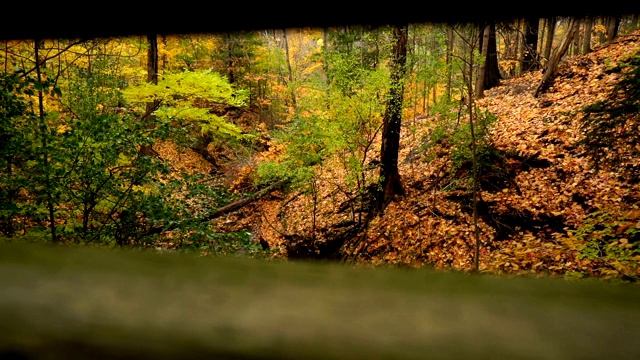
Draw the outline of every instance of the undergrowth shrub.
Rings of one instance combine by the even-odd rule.
[[[635,281],[640,280],[640,220],[640,211],[636,210],[624,213],[619,210],[599,210],[589,214],[584,220],[583,224],[576,229],[568,231],[566,241],[569,247],[577,251],[577,258],[588,262],[587,263],[595,262],[605,265],[596,268],[598,273],[594,275],[608,279],[615,278],[622,278]]]

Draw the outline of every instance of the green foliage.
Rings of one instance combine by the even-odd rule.
[[[327,71],[327,82],[333,91],[337,91],[341,95],[350,97],[354,96],[375,70],[385,67],[380,65],[385,59],[391,44],[385,38],[387,32],[384,28],[376,29],[356,26],[343,30],[329,32],[329,42],[331,46],[324,52]]]
[[[137,222],[137,214],[149,217],[149,201],[153,202],[157,191],[152,184],[155,178],[168,170],[160,160],[138,154],[139,146],[152,144],[157,138],[166,138],[172,129],[166,123],[149,130],[130,113],[121,113],[118,106],[123,100],[120,89],[124,82],[110,69],[113,65],[108,58],[96,58],[90,72],[83,68],[70,68],[63,82],[64,96],[59,100],[64,112],[60,115],[51,113],[50,118],[62,119],[51,140],[52,150],[52,163],[57,181],[59,213],[64,220],[59,232],[65,237],[76,241],[125,242],[136,238],[145,230],[143,225]]]
[[[621,275],[639,280],[640,262],[640,230],[637,226],[637,217],[634,212],[623,214],[619,210],[609,211],[599,210],[589,214],[585,219],[582,225],[575,230],[568,232],[569,238],[574,240],[574,246],[578,252],[577,258],[603,262],[612,267],[616,273],[610,274],[616,276]]]
[[[22,166],[29,162],[34,162],[38,145],[32,143],[37,126],[34,114],[32,113],[28,96],[34,94],[34,82],[32,78],[22,76],[18,73],[0,74],[0,232],[10,237],[21,228],[17,218],[27,212],[33,211],[33,207],[27,207],[16,201],[20,196],[20,190],[30,184],[28,173],[21,171]]]
[[[476,141],[476,156],[478,163],[478,169],[481,171],[487,163],[487,160],[491,159],[496,151],[491,143],[491,139],[488,133],[488,127],[495,122],[496,117],[488,112],[479,115],[475,120],[474,126]],[[459,129],[453,133],[451,140],[453,147],[451,151],[451,156],[454,169],[459,169],[470,164],[472,160],[471,143],[472,142],[470,125],[466,120]]]
[[[638,116],[640,112],[640,54],[636,54],[618,66],[611,69],[610,72],[620,72],[623,76],[605,100],[599,101],[584,108],[583,129],[585,136],[579,143],[586,145],[586,150],[596,170],[599,170],[602,165],[612,165],[616,166],[623,165],[620,170],[631,176],[634,181],[640,180],[640,169],[633,165],[628,163],[629,159],[637,158],[640,154],[637,138],[637,127],[640,120]]]
[[[462,114],[460,118],[448,117],[442,117],[437,125],[433,128],[428,139],[424,142],[423,150],[428,151],[435,147],[448,150],[451,163],[451,171],[454,175],[454,181],[458,183],[462,180],[466,182],[471,179],[473,175],[471,171],[473,157],[471,143],[472,142],[470,125],[468,121],[468,115]],[[474,129],[476,141],[476,156],[478,168],[478,177],[481,178],[485,174],[489,174],[493,172],[496,158],[501,157],[500,153],[493,145],[488,131],[491,125],[496,121],[496,117],[487,111],[483,113],[477,113],[474,125]],[[432,159],[433,157],[427,157],[428,162]],[[449,110],[443,113],[451,113]]]
[[[212,113],[208,108],[211,104],[223,104],[240,107],[245,105],[248,98],[248,92],[241,90],[237,90],[220,74],[207,70],[201,71],[187,71],[179,73],[163,75],[157,85],[145,82],[123,89],[123,95],[127,101],[139,106],[138,111],[144,114],[146,104],[155,102],[160,107],[153,113],[161,120],[180,121],[198,125],[203,133],[208,132],[218,135],[225,135],[238,138],[243,136],[240,128],[233,124],[226,121],[221,117]]]
[[[349,96],[345,95],[344,82],[332,83],[324,93],[315,93],[299,100],[299,112],[292,122],[280,131],[274,131],[272,135],[276,143],[285,144],[286,152],[282,157],[260,164],[257,171],[259,181],[266,183],[285,178],[291,181],[292,186],[305,188],[315,176],[314,165],[321,164],[329,156],[336,155],[345,170],[347,185],[357,190],[367,187],[363,180],[365,176],[366,152],[370,146],[380,127],[384,108],[384,95],[389,87],[388,71],[384,69],[361,70],[358,85],[354,84]],[[337,68],[333,74],[339,73]]]
[[[0,232],[9,237],[45,241],[51,232],[47,205],[51,204],[54,210],[58,240],[107,245],[151,245],[157,241],[158,230],[171,229],[180,234],[206,234],[212,252],[258,254],[259,244],[248,242],[247,238],[234,233],[227,236],[208,229],[206,222],[200,221],[203,216],[232,200],[232,196],[218,186],[207,182],[201,177],[176,174],[168,179],[169,167],[159,157],[140,155],[139,148],[143,145],[151,145],[158,139],[187,135],[182,127],[175,127],[171,119],[159,117],[152,128],[122,107],[124,99],[120,90],[125,84],[114,69],[115,65],[108,56],[92,58],[91,69],[71,65],[59,79],[60,88],[48,82],[39,83],[19,73],[2,75],[0,131],[3,140],[0,149]],[[187,85],[183,89],[158,100],[175,104],[188,95],[188,91],[197,91],[197,83],[202,79],[206,88],[216,83],[210,77],[194,75],[182,78]],[[30,96],[35,95],[39,88],[60,111],[50,111],[41,119],[33,113]],[[218,93],[241,103],[242,99],[227,89]],[[186,235],[181,239],[185,245],[188,241]],[[134,95],[145,94],[144,89]],[[153,100],[156,94],[148,93]]]

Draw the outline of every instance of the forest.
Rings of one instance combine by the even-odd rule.
[[[472,24],[418,23],[383,26],[354,25],[320,28],[291,28],[195,34],[158,34],[105,38],[50,38],[2,40],[0,48],[0,236],[3,242],[28,242],[195,253],[201,256],[232,256],[276,260],[318,260],[367,267],[385,266],[499,274],[636,282],[640,275],[640,145],[636,136],[640,119],[640,47],[639,14],[616,16],[530,18]]]

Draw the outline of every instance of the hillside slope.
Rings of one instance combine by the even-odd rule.
[[[476,103],[481,114],[491,113],[496,119],[488,129],[487,143],[491,150],[484,159],[488,167],[480,168],[479,236],[481,243],[480,270],[489,272],[636,278],[640,275],[639,255],[618,262],[597,254],[585,257],[578,256],[588,240],[585,230],[619,232],[639,228],[640,184],[617,168],[604,168],[596,172],[583,146],[577,143],[584,136],[582,108],[606,97],[622,76],[616,66],[640,50],[640,31],[595,49],[588,55],[571,57],[560,64],[558,76],[550,89],[536,98],[532,95],[543,73],[535,72],[504,81]],[[452,168],[451,137],[436,138],[440,117],[421,117],[405,120],[401,139],[400,172],[406,191],[405,196],[391,203],[382,215],[372,219],[364,230],[355,226],[364,212],[349,206],[354,200],[344,189],[344,175],[337,158],[325,163],[316,182],[317,197],[302,193],[275,193],[235,213],[217,220],[215,224],[221,228],[250,228],[257,239],[269,244],[275,257],[353,260],[362,264],[388,264],[417,267],[430,266],[440,269],[472,270],[474,266],[475,240],[471,193],[465,185],[471,170],[469,162]],[[635,244],[621,235],[621,240],[613,244],[629,251]],[[635,169],[639,159],[627,158],[626,168]],[[379,146],[373,146],[369,158],[376,158]],[[463,126],[468,119],[463,116],[455,126]],[[616,150],[624,158],[626,150],[622,146]]]

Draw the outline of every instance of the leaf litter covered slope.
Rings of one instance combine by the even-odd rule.
[[[485,98],[475,103],[481,111],[487,110],[498,118],[490,130],[491,143],[505,156],[501,166],[509,181],[490,189],[484,187],[481,195],[479,231],[482,244],[480,266],[483,271],[506,273],[561,274],[574,271],[600,276],[616,269],[610,265],[579,258],[567,232],[583,226],[586,215],[597,210],[629,212],[640,206],[639,185],[630,183],[613,168],[595,172],[584,152],[577,142],[583,137],[581,108],[604,98],[619,80],[620,73],[607,71],[640,50],[640,35],[636,33],[621,37],[611,44],[597,48],[589,55],[572,57],[560,64],[558,76],[550,89],[536,98],[533,93],[542,76],[540,71],[505,81],[498,87],[487,91]],[[219,221],[227,224],[238,221],[244,226],[252,226],[254,233],[279,251],[275,256],[332,257],[354,260],[364,264],[392,264],[418,267],[431,266],[441,269],[471,270],[474,264],[475,238],[469,191],[453,190],[443,179],[452,178],[449,155],[446,144],[432,146],[425,150],[423,144],[437,124],[437,117],[421,117],[404,121],[400,155],[400,172],[407,194],[391,203],[382,215],[374,218],[362,233],[351,233],[346,230],[361,214],[345,206],[350,195],[344,192],[344,171],[338,159],[326,161],[316,182],[318,193],[314,219],[312,196],[300,193],[277,193]],[[298,249],[306,249],[301,255],[290,252],[295,242],[305,242]],[[369,158],[377,158],[377,144],[372,149]]]

